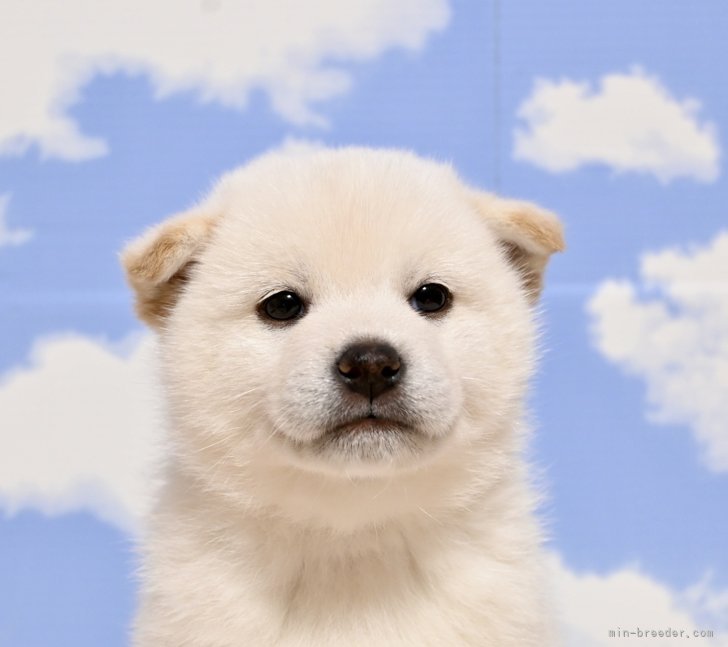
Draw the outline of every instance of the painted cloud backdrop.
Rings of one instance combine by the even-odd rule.
[[[546,475],[555,596],[569,647],[611,646],[610,630],[660,629],[711,630],[698,644],[728,646],[728,184],[723,161],[728,119],[728,98],[719,63],[727,56],[728,8],[724,3],[632,2],[408,0],[228,2],[5,3],[0,38],[0,415],[0,647],[125,645],[134,596],[132,541],[154,489],[160,410],[153,388],[153,341],[134,319],[115,255],[126,239],[199,197],[219,173],[273,147],[354,144],[404,147],[453,162],[468,180],[501,192],[538,201],[563,215],[571,248],[552,265],[543,304],[546,353],[532,402],[539,429],[533,453]],[[632,639],[631,644],[676,645],[685,640]]]

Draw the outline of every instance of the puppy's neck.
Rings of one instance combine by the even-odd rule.
[[[211,543],[238,545],[244,535],[255,543],[291,544],[291,550],[336,555],[340,558],[362,552],[404,550],[410,541],[423,537],[447,539],[456,536],[485,538],[506,519],[528,519],[535,506],[526,482],[517,471],[494,479],[472,478],[473,472],[460,465],[452,471],[444,468],[387,480],[334,481],[315,475],[305,476],[295,472],[278,474],[274,486],[260,487],[244,499],[212,491],[200,480],[177,465],[171,464],[160,500],[157,517],[204,537]]]

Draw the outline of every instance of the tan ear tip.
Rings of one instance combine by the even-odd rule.
[[[154,278],[149,275],[148,268],[144,262],[145,254],[143,249],[141,249],[141,241],[137,239],[128,243],[122,250],[119,255],[119,260],[130,281],[149,281]]]
[[[522,245],[533,253],[540,254],[549,254],[564,251],[566,247],[563,226],[559,218],[552,212],[527,202],[516,202],[509,204],[510,208],[506,211],[508,227],[513,233],[518,232],[518,236]]]
[[[551,245],[552,253],[564,252],[567,248],[565,237],[564,227],[561,221],[554,215],[554,219],[552,227],[552,234],[550,239]]]
[[[531,213],[536,217],[538,224],[538,241],[546,248],[549,253],[563,252],[566,248],[565,236],[563,223],[559,216],[553,212],[533,204],[527,203],[530,208]]]

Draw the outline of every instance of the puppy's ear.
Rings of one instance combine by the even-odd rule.
[[[201,209],[195,209],[172,217],[149,230],[128,245],[121,254],[121,260],[126,272],[127,278],[136,295],[136,312],[143,321],[154,328],[160,328],[166,317],[174,306],[184,285],[189,277],[189,271],[211,236],[217,217],[213,214]]]
[[[485,192],[471,191],[471,198],[477,210],[485,219],[498,238],[508,259],[517,269],[521,275],[524,288],[532,302],[537,301],[542,289],[544,272],[551,254],[565,250],[563,231],[561,223],[556,215],[532,203],[502,198]]]

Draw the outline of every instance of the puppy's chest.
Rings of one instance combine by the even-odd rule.
[[[290,580],[284,591],[285,607],[281,621],[280,645],[299,644],[302,636],[310,636],[311,644],[327,644],[325,636],[346,635],[349,645],[370,644],[401,644],[395,641],[397,635],[412,637],[420,634],[420,627],[413,621],[425,607],[436,606],[435,599],[440,599],[442,591],[426,582],[420,566],[406,553],[394,552],[389,555],[360,555],[351,559],[322,560],[320,556],[303,560],[299,570]]]
[[[282,635],[289,631],[298,636],[308,627],[314,632],[335,622],[342,631],[348,625],[352,631],[361,632],[368,625],[383,627],[389,623],[401,627],[402,616],[411,617],[413,606],[437,602],[444,590],[439,584],[441,567],[439,558],[424,559],[420,546],[414,546],[400,533],[382,533],[382,536],[362,537],[321,542],[308,538],[275,547],[268,545],[252,559],[252,563],[267,563],[269,580],[265,588],[269,603],[280,611]]]
[[[240,555],[208,553],[185,565],[177,574],[178,585],[166,591],[167,602],[180,622],[172,632],[187,636],[193,631],[201,640],[193,646],[237,647],[242,645],[348,647],[383,645],[394,647],[453,644],[483,644],[475,639],[482,634],[485,591],[471,578],[473,566],[470,559],[446,559],[428,546],[412,546],[404,539],[396,536],[349,547],[328,543],[313,546],[307,541],[278,543],[274,540]],[[194,589],[184,582],[196,582]],[[456,625],[453,617],[461,618]]]

